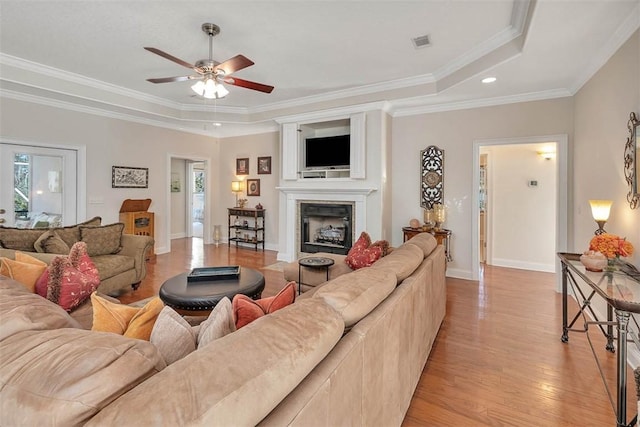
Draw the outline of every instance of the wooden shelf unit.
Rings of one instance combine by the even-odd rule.
[[[260,244],[264,252],[265,238],[265,209],[235,208],[228,208],[228,236],[229,248],[234,241],[237,248],[239,244],[253,245],[256,252]],[[240,218],[249,218],[244,220]],[[232,220],[234,216],[236,220]]]

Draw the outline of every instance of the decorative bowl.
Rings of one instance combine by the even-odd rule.
[[[581,254],[580,259],[581,263],[585,266],[586,270],[594,272],[601,272],[607,265],[607,258],[602,254],[598,252],[593,252],[589,253]]]

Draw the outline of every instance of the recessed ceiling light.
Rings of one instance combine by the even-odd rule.
[[[222,125],[223,124],[219,122],[215,122],[211,124],[215,127],[221,127]]]
[[[487,77],[483,79],[482,78],[482,83],[484,83],[486,84],[495,82],[497,80],[496,77]]]

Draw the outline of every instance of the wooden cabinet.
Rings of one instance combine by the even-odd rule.
[[[405,242],[413,237],[418,234],[425,232],[432,234],[436,239],[438,243],[444,245],[445,249],[445,253],[447,261],[452,261],[452,258],[450,250],[450,238],[452,233],[451,230],[446,229],[436,230],[433,229],[429,230],[425,230],[422,228],[402,227],[403,235],[403,241]]]
[[[119,221],[124,223],[124,229],[122,233],[147,236],[154,238],[154,213],[146,211],[151,203],[151,199],[133,200],[135,199],[126,199],[122,204],[119,215]],[[151,259],[155,258],[154,248],[152,245],[145,259]]]
[[[241,244],[253,245],[256,252],[259,245],[261,245],[264,252],[265,236],[265,209],[228,208],[228,236],[229,248],[234,241],[237,247]]]

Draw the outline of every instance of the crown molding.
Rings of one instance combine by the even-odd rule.
[[[556,89],[552,90],[491,98],[478,99],[466,101],[424,105],[419,105],[423,102],[429,101],[424,97],[405,100],[392,103],[393,108],[391,113],[392,117],[401,117],[432,113],[478,108],[496,106],[515,103],[527,102],[569,97],[574,95],[566,89]],[[401,106],[404,102],[405,106]]]
[[[379,102],[375,102],[328,109],[299,114],[283,116],[274,118],[274,121],[279,124],[288,123],[307,123],[317,121],[326,121],[345,118],[351,114],[376,110],[388,112],[391,110],[391,103],[387,101],[381,101]]]

